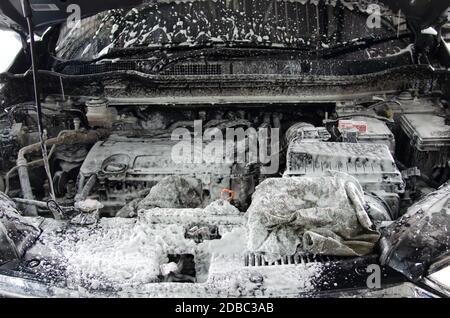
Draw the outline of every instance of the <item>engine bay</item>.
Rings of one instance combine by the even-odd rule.
[[[243,212],[249,207],[253,193],[258,184],[269,177],[318,176],[329,170],[344,172],[357,178],[366,193],[371,193],[388,204],[393,216],[401,216],[406,200],[421,197],[423,189],[435,188],[449,179],[448,150],[450,139],[446,107],[438,98],[413,96],[413,92],[405,92],[388,100],[372,103],[369,107],[352,103],[305,104],[301,106],[267,107],[248,107],[220,106],[213,109],[168,109],[143,106],[115,106],[100,98],[80,98],[48,96],[43,105],[48,137],[47,142],[53,177],[52,185],[42,181],[43,171],[37,144],[37,134],[33,109],[25,103],[7,108],[9,116],[3,119],[2,154],[2,188],[10,197],[41,201],[50,198],[52,187],[61,205],[71,205],[82,199],[93,198],[102,204],[101,214],[111,217],[131,201],[144,198],[152,187],[166,177],[177,176],[184,178],[198,196],[198,200],[180,208],[202,208],[226,195],[232,194],[233,203]],[[258,158],[262,151],[254,157],[249,140],[265,129],[274,134],[272,150],[269,135],[265,151],[266,158]],[[174,160],[174,148],[181,142],[191,142],[181,161]],[[231,138],[233,142],[243,144],[240,150],[222,141],[208,135],[210,131],[222,133],[224,139]],[[223,144],[224,151],[212,159],[204,150],[212,145],[219,146]],[[45,210],[35,204],[30,215],[45,214]],[[277,162],[270,167],[270,156],[278,156]],[[176,130],[191,136],[176,135]]]
[[[366,276],[359,276],[346,269],[358,262],[368,265],[377,256],[380,229],[405,215],[421,199],[430,195],[449,178],[450,131],[447,103],[438,96],[421,96],[410,90],[394,96],[377,97],[374,101],[363,103],[342,102],[276,106],[240,107],[221,105],[211,108],[172,108],[119,104],[97,97],[48,96],[43,105],[48,137],[46,143],[53,182],[49,184],[40,154],[34,109],[26,103],[8,107],[8,117],[3,118],[1,190],[12,199],[10,206],[44,230],[36,243],[27,251],[21,264],[23,270],[55,284],[63,279],[66,286],[82,286],[88,290],[108,290],[133,286],[135,292],[177,295],[210,295],[211,291],[224,296],[277,296],[284,285],[277,282],[281,278],[295,284],[282,292],[288,295],[312,292],[319,284],[322,290],[333,290],[351,284],[364,284]],[[197,286],[169,287],[164,283],[193,283]],[[400,278],[383,266],[394,282]],[[299,277],[298,266],[303,268]]]
[[[173,297],[184,298],[236,297],[450,297],[450,53],[449,1],[229,0],[178,1],[162,0],[79,1],[75,4],[60,0],[3,0],[0,5],[0,33],[7,27],[23,46],[0,80],[0,297]]]

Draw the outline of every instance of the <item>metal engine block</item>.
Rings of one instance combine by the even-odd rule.
[[[171,158],[173,147],[177,142],[169,139],[149,139],[110,137],[107,141],[97,142],[91,150],[81,168],[78,188],[83,187],[87,180],[94,174],[97,178],[97,184],[92,190],[90,197],[97,199],[105,206],[105,211],[115,212],[127,203],[138,198],[142,198],[142,193],[148,190],[165,177],[175,175],[183,177],[196,188],[201,195],[204,207],[224,194],[231,197],[237,206],[245,209],[254,190],[258,175],[256,165],[243,165],[225,162],[219,163],[200,162],[177,163]]]

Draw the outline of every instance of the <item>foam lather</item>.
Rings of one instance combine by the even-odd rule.
[[[373,229],[372,223],[365,209],[364,195],[361,187],[356,179],[346,174],[336,172],[331,173],[318,177],[300,177],[268,179],[259,185],[253,197],[253,201],[248,211],[249,245],[249,250],[265,254],[267,261],[274,261],[284,256],[291,256],[300,250],[307,253],[338,256],[363,256],[371,253],[380,236],[378,232]]]

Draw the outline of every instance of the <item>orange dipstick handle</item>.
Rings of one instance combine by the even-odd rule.
[[[224,199],[225,199],[225,196],[228,195],[228,201],[230,201],[230,202],[234,200],[235,196],[235,192],[229,189],[223,189],[221,193],[221,198]]]

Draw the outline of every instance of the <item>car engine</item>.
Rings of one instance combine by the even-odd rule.
[[[374,223],[390,222],[401,217],[413,201],[431,192],[447,178],[449,169],[450,127],[445,119],[446,107],[438,98],[413,97],[414,92],[409,91],[372,107],[336,103],[292,108],[288,105],[271,109],[266,107],[234,108],[223,105],[215,109],[155,109],[143,106],[119,106],[100,98],[83,99],[48,96],[45,103],[45,120],[57,123],[48,134],[49,160],[53,175],[53,185],[48,185],[39,155],[32,110],[22,105],[13,106],[11,116],[15,123],[20,120],[27,125],[14,124],[4,131],[2,152],[3,156],[2,189],[30,216],[51,216],[84,226],[95,224],[99,218],[136,218],[157,233],[163,233],[173,225],[184,237],[166,250],[168,264],[178,264],[177,275],[168,274],[161,280],[175,282],[205,282],[206,277],[229,277],[222,269],[241,263],[241,257],[220,259],[199,247],[208,242],[221,241],[231,233],[241,233],[245,227],[245,212],[256,215],[255,205],[261,204],[261,193],[279,192],[290,196],[287,183],[292,178],[305,181],[326,178],[330,171],[354,178],[361,187],[365,209]],[[278,257],[268,258],[270,254],[257,252],[244,255],[244,268],[269,271]],[[268,138],[278,142],[258,144],[267,158],[263,163],[260,156],[251,159],[251,147],[257,132],[265,128],[270,128]],[[226,138],[237,142],[230,148],[219,139],[206,138],[208,130],[225,136],[228,130],[234,132]],[[282,265],[309,263],[302,253],[281,259]],[[228,151],[234,154],[241,144],[242,162],[235,157],[225,161]],[[430,104],[428,111],[416,111],[414,105]],[[224,152],[210,153],[203,151],[212,145]],[[280,158],[275,170],[267,169],[275,158]],[[33,259],[40,248],[32,248],[27,259]],[[272,201],[272,208],[280,212],[286,210]],[[322,199],[324,203],[335,195],[327,192]],[[56,202],[51,200],[51,186],[57,195]],[[177,157],[176,150],[181,144],[184,153]],[[250,233],[249,241],[255,240],[258,232]],[[113,235],[112,228],[100,235]],[[313,181],[308,187],[316,187],[320,181]],[[311,247],[311,255],[322,255]],[[424,125],[432,126],[432,130],[425,130]],[[49,245],[44,235],[42,244]],[[343,255],[358,253],[346,251]],[[295,202],[293,198],[282,202]],[[335,248],[331,254],[339,255]],[[293,253],[280,252],[280,256]]]
[[[289,106],[270,111],[266,108],[231,108],[221,107],[217,110],[197,109],[167,110],[154,110],[144,106],[115,106],[99,98],[84,100],[68,98],[64,100],[49,95],[44,103],[46,120],[59,124],[51,127],[47,144],[52,147],[50,153],[54,176],[52,186],[60,199],[67,204],[88,198],[97,199],[103,206],[101,213],[106,216],[115,216],[118,211],[133,200],[144,198],[152,187],[168,176],[178,176],[185,178],[199,196],[199,207],[205,207],[212,202],[223,197],[230,199],[244,212],[248,206],[256,186],[267,177],[314,176],[321,175],[330,170],[343,172],[356,177],[366,192],[386,204],[391,217],[399,216],[404,197],[414,196],[419,189],[416,184],[425,181],[425,185],[439,185],[448,177],[448,148],[450,144],[449,126],[445,117],[446,107],[437,99],[413,97],[412,92],[406,92],[392,101],[379,104],[382,109],[389,107],[390,118],[379,116],[380,108],[368,109],[353,105],[325,104],[313,108],[308,105],[290,112]],[[3,131],[2,140],[3,190],[14,197],[23,192],[23,198],[29,200],[43,200],[49,197],[50,185],[42,182],[42,162],[34,161],[39,149],[33,145],[37,140],[32,110],[26,105],[11,106],[13,125]],[[225,159],[227,148],[218,160],[201,160],[202,149],[218,141],[201,139],[199,143],[188,145],[187,161],[173,162],[173,149],[183,138],[171,136],[175,129],[183,129],[193,137],[202,137],[206,130],[216,129],[224,134],[231,129],[243,132],[232,137],[244,144],[244,154],[249,160],[249,132],[262,128],[279,129],[281,136],[277,149],[267,149],[268,156],[280,154],[281,162],[277,170],[268,175],[260,173],[265,163],[246,160],[242,163]],[[200,158],[196,158],[196,146],[200,151]],[[419,107],[425,103],[431,105],[429,108]],[[14,158],[14,151],[19,152],[19,158]],[[30,209],[37,213],[38,206]],[[20,120],[27,124],[14,124]]]
[[[430,285],[431,275],[449,267],[450,235],[450,48],[444,37],[443,2],[390,1],[251,1],[141,1],[87,2],[76,27],[63,15],[69,4],[62,0],[38,4],[24,0],[19,20],[10,0],[0,4],[0,27],[6,25],[20,33],[25,46],[7,72],[0,75],[0,298],[3,294],[76,296],[225,297],[307,297],[398,292],[397,287],[415,283],[413,293],[427,285],[427,291],[450,295],[450,291]],[[419,15],[428,10],[432,20]]]

